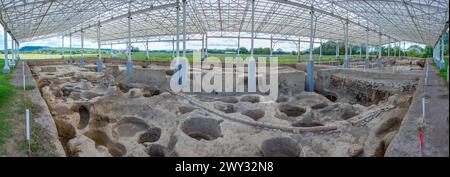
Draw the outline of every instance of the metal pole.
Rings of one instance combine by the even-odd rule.
[[[404,40],[403,44],[404,50],[404,57],[406,57],[406,49],[407,51],[406,46],[406,42]]]
[[[205,53],[204,60],[207,60],[208,58],[208,33],[206,33],[205,36]]]
[[[11,63],[14,62],[15,59],[14,48],[15,50],[14,41],[12,38],[11,43],[11,55],[12,53],[11,61],[10,65],[15,66]]]
[[[396,59],[400,60],[401,58],[400,59],[401,53],[401,43],[399,40],[398,45],[398,58]]]
[[[3,71],[4,74],[8,74],[10,71],[8,59],[8,50],[7,46],[8,42],[7,35],[8,35],[6,30],[4,30],[4,57],[5,62],[4,66]]]
[[[62,46],[61,51],[62,59],[64,60],[65,55],[64,54],[64,46],[65,48],[64,41],[64,33],[62,33]]]
[[[336,44],[336,57],[337,65],[339,65],[339,42],[337,39]]]
[[[131,1],[129,1],[128,6],[128,17],[127,21],[128,23],[127,27],[128,35],[127,54],[128,59],[127,62],[127,74],[130,75],[133,73],[132,55],[131,42],[131,22],[132,18],[131,13]]]
[[[252,0],[252,10],[251,21],[252,19],[251,28],[251,49],[250,58],[248,61],[248,92],[256,92],[256,63],[254,57],[254,47],[255,29],[255,23],[254,19],[255,11],[255,0]]]
[[[300,60],[300,55],[301,47],[301,43],[300,36],[298,40],[297,51],[297,61],[299,64]]]
[[[101,28],[100,21],[97,28],[97,34],[98,50],[98,55],[97,66],[97,70],[98,72],[102,72],[103,70],[103,62],[101,54]]]
[[[22,69],[23,75],[22,80],[23,78],[23,90],[25,93],[26,89],[26,83],[25,68],[25,61],[22,61]]]
[[[273,54],[273,37],[271,34],[270,39],[270,52],[269,57],[271,58]]]
[[[127,40],[127,58],[129,62],[132,60],[131,55],[131,49],[132,51],[131,46],[131,14],[130,12],[127,20],[128,23],[127,28],[128,35]]]
[[[110,53],[112,59],[113,57],[113,43],[110,43]]]
[[[72,33],[70,33],[69,36],[69,55],[70,55],[69,59],[69,63],[72,63],[72,56],[73,58],[72,53]]]
[[[15,51],[15,43],[13,38],[11,41],[11,51],[12,57],[10,63],[9,63],[11,67],[15,67],[15,58],[16,60]]]
[[[322,53],[322,40],[320,40],[320,44],[319,51],[320,49],[319,54],[320,52],[319,57],[320,62],[321,61],[323,56]]]
[[[349,23],[347,19],[344,25],[344,33],[345,37],[344,35],[345,41],[345,55],[344,64],[344,68],[348,68],[349,66],[348,50],[348,23]]]
[[[360,42],[359,44],[359,59],[358,60],[362,59],[362,46]]]
[[[29,149],[29,153],[31,154],[30,143],[30,113],[29,109],[26,109],[26,142],[28,145]]]
[[[177,3],[176,12],[176,57],[179,57],[180,55],[180,43],[179,45],[180,37],[179,35],[180,31],[180,21],[179,16],[180,16],[179,12],[180,8],[179,6],[179,2]]]
[[[237,53],[237,57],[240,57],[240,31],[238,34],[238,42]]]
[[[204,46],[205,40],[204,42],[205,38],[205,36],[206,35],[202,34],[202,46],[200,51],[201,53],[200,52],[201,57],[201,60],[203,60],[204,54]]]
[[[440,66],[440,70],[444,70],[445,68],[444,51],[445,53],[444,49],[445,51],[444,47],[445,43],[444,45],[444,37],[442,34],[441,40],[441,44],[442,42],[441,47],[441,55]]]
[[[149,58],[149,42],[147,38],[146,43],[146,60],[150,59]]]
[[[392,65],[393,69],[393,72],[395,72],[396,57],[397,54],[396,43],[394,40],[393,47],[393,67]]]
[[[382,59],[382,48],[381,43],[382,39],[381,41],[382,36],[380,32],[379,34],[379,41],[378,50],[378,54],[377,65],[378,63],[379,67],[382,67],[383,66]]]
[[[17,40],[15,44],[16,48],[15,46],[15,51],[14,54],[15,52],[16,61],[18,62],[20,59],[20,46],[17,42]]]
[[[175,56],[175,39],[172,35],[172,57],[174,60]]]
[[[391,48],[390,40],[390,36],[388,39],[388,44],[389,42],[388,46],[387,51],[388,49],[387,54],[387,59],[389,64],[391,64],[390,59],[390,46]]]
[[[352,60],[352,46],[353,45],[349,44],[349,61]]]
[[[183,9],[183,57],[186,57],[186,0],[184,0],[182,1]]]
[[[309,55],[309,59],[307,65],[307,78],[308,92],[314,92],[314,67],[313,54],[314,36],[315,32],[314,25],[314,11],[311,11],[310,14],[310,38]]]
[[[85,62],[84,57],[84,30],[82,30],[81,33],[81,55],[80,62],[80,66],[83,67],[85,63],[83,62]]]
[[[254,30],[255,22],[254,22],[255,6],[255,0],[252,0],[252,11],[251,11],[252,13],[251,18],[252,22],[251,27],[251,57],[253,57],[254,51],[254,36],[255,38],[254,32],[255,28]]]
[[[365,42],[366,53],[365,60],[364,71],[366,71],[369,66],[369,49],[368,45],[369,39],[369,31],[370,30],[366,29],[366,44]]]

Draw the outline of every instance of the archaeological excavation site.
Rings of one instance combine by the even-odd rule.
[[[18,128],[11,130],[21,146],[29,148],[24,153],[2,154],[3,137],[0,125],[0,156],[110,157],[410,157],[449,156],[448,119],[449,115],[448,64],[448,0],[425,1],[417,0],[407,2],[398,1],[246,0],[163,0],[89,1],[85,0],[27,1],[1,1],[0,22],[3,27],[4,55],[3,76],[14,91],[0,95],[2,100],[13,96],[25,104],[1,102],[0,109],[13,111],[10,117],[19,116]],[[43,40],[51,47],[33,51],[29,46]],[[9,152],[16,142],[5,137],[5,152]]]
[[[316,65],[315,92],[306,92],[305,64],[284,64],[277,67],[279,95],[276,100],[265,100],[265,93],[182,93],[175,93],[170,90],[169,82],[174,73],[170,68],[169,62],[135,62],[132,75],[127,74],[125,64],[118,61],[105,59],[104,70],[101,74],[94,62],[87,62],[82,68],[77,64],[68,64],[63,61],[28,61],[29,68],[43,99],[47,105],[57,130],[58,140],[67,156],[107,156],[119,157],[126,156],[174,157],[195,156],[213,157],[226,156],[260,156],[271,157],[284,156],[293,157],[338,156],[383,156],[389,153],[397,153],[395,148],[391,146],[408,112],[416,91],[419,86],[423,71],[418,60],[400,60],[397,64],[396,73],[391,73],[391,68],[386,67],[382,70],[365,71],[361,68],[343,69],[328,64]],[[222,68],[231,72],[247,68]],[[244,81],[249,73],[245,72]],[[191,68],[195,71],[200,68]]]

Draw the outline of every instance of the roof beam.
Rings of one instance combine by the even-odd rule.
[[[8,27],[5,22],[4,22],[2,17],[3,17],[1,13],[0,14],[0,25],[2,25],[3,29],[7,31],[10,35],[11,38],[16,41],[17,45],[18,43],[18,41],[12,32]]]
[[[359,26],[373,32],[381,34],[389,38],[395,39],[398,40],[397,38],[390,36],[374,29],[369,29],[369,27],[367,26],[365,26],[357,22],[355,22],[344,17],[342,17],[333,13],[328,12],[324,10],[316,8],[303,4],[302,4],[288,0],[269,0],[271,1],[281,3],[298,7],[306,9],[309,9],[313,11],[327,15],[344,21],[348,20],[349,23],[352,24]]]
[[[177,6],[177,3],[169,3],[171,4],[167,4],[158,6],[153,6],[139,10],[130,12],[131,16],[140,14],[145,13],[151,11],[157,10],[164,9]],[[127,18],[129,14],[128,13],[117,16],[107,19],[99,22],[102,24],[108,23],[114,21],[125,18]],[[95,27],[98,25],[98,21],[97,23],[91,24],[78,30],[73,31],[70,33],[74,33],[78,32]]]

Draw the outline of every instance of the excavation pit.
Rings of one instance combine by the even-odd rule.
[[[208,140],[208,141],[217,139],[218,138],[223,136],[222,131],[220,126],[220,122],[214,119],[206,118],[194,117],[186,120],[182,123],[181,128],[181,129],[184,133],[192,138],[199,140]]]
[[[294,106],[290,104],[283,104],[279,106],[279,111],[285,114],[290,117],[296,117],[300,116],[306,112],[306,109],[300,107]]]
[[[80,67],[72,65],[54,65],[58,69],[50,75],[40,70],[40,65],[31,65],[35,79],[39,81],[42,96],[52,112],[60,138],[67,155],[81,156],[86,155],[111,156],[140,156],[163,157],[173,156],[172,152],[177,152],[176,156],[240,156],[244,155],[259,156],[348,156],[347,148],[354,144],[366,144],[358,140],[366,140],[369,145],[379,146],[380,138],[388,145],[388,138],[399,129],[401,120],[408,108],[409,99],[414,92],[416,75],[396,84],[399,78],[389,75],[383,80],[357,70],[344,71],[336,68],[317,70],[316,87],[317,93],[305,92],[305,76],[303,71],[284,66],[280,68],[278,97],[274,99],[270,98],[267,93],[228,92],[172,92],[169,87],[169,82],[172,77],[168,66],[142,63],[146,68],[135,68],[136,73],[129,77],[126,74],[124,65],[118,65],[113,73],[111,69],[105,69],[105,74],[87,71]],[[395,121],[386,123],[390,127],[380,133],[374,132],[377,124],[386,117],[398,117]],[[372,90],[359,90],[351,88],[367,88],[369,84],[380,86]],[[357,156],[369,156],[376,151],[365,150]],[[83,138],[92,140],[94,149],[90,149],[89,141],[84,141]],[[105,68],[111,68],[110,64],[105,59]],[[378,99],[366,100],[371,95]],[[73,146],[74,152],[70,151],[69,145]],[[60,107],[64,104],[69,110]],[[78,144],[87,145],[75,148]],[[336,144],[343,147],[335,148]],[[345,137],[355,137],[350,140]],[[223,70],[230,71],[230,67]],[[291,137],[287,139],[279,137]]]

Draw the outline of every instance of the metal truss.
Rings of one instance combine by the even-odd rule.
[[[348,22],[348,39],[349,43],[376,45],[399,41],[406,41],[434,45],[438,40],[443,30],[448,29],[449,7],[449,0],[255,0],[254,19],[255,24],[254,29],[257,38],[270,39],[272,35],[277,40],[285,40],[290,41],[309,40],[310,32],[310,12],[314,10],[315,30],[315,41],[323,40],[344,41],[345,26]],[[82,30],[87,39],[97,40],[97,28],[100,24],[100,35],[103,44],[110,43],[119,43],[128,39],[127,18],[131,15],[131,25],[130,29],[132,42],[154,40],[171,41],[177,33],[177,6],[182,11],[181,1],[174,0],[8,0],[1,0],[0,9],[0,22],[17,41],[23,42],[51,36],[72,34],[79,35]],[[188,37],[197,40],[202,38],[202,34],[207,34],[213,37],[235,37],[252,31],[251,6],[253,0],[187,0],[186,11],[186,33]]]

